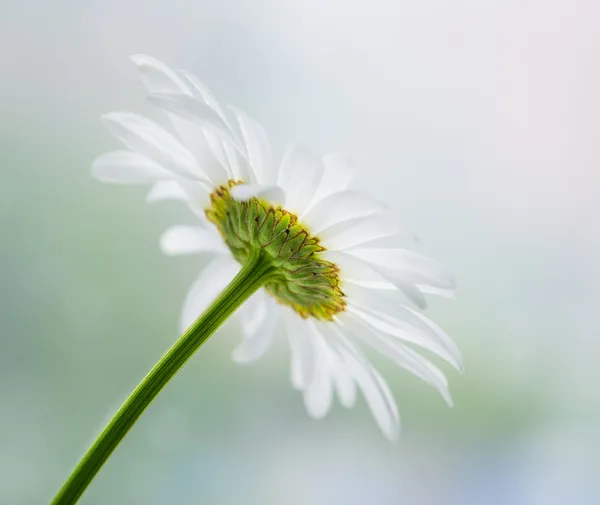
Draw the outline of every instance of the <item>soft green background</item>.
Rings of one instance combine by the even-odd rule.
[[[141,188],[105,186],[89,178],[91,158],[117,146],[98,122],[101,113],[120,108],[153,114],[128,55],[142,51],[197,73],[223,101],[236,104],[264,123],[279,154],[288,139],[305,143],[319,152],[336,149],[352,156],[357,168],[357,185],[389,202],[403,224],[418,235],[424,250],[445,262],[461,281],[459,302],[435,301],[429,312],[462,346],[468,367],[463,377],[448,370],[456,405],[450,411],[428,386],[382,361],[381,366],[392,385],[403,415],[403,436],[396,447],[384,441],[362,402],[350,413],[337,406],[324,422],[308,419],[299,396],[289,385],[286,347],[282,340],[259,364],[241,367],[228,356],[239,335],[235,325],[211,340],[158,398],[106,466],[80,503],[88,505],[244,504],[583,505],[600,503],[600,434],[598,296],[600,238],[599,159],[600,9],[595,1],[485,1],[477,0],[402,2],[192,0],[8,2],[0,4],[0,246],[0,505],[46,504],[111,413],[176,338],[179,307],[202,261],[197,258],[172,259],[161,256],[156,239],[171,224],[194,221],[180,205],[146,206]]]

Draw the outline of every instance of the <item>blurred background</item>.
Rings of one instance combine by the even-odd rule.
[[[405,227],[417,234],[425,251],[446,263],[461,283],[459,301],[435,301],[427,313],[455,338],[465,354],[466,374],[448,373],[456,406],[449,410],[431,388],[384,361],[377,361],[394,390],[404,422],[399,444],[389,444],[379,432],[362,399],[350,413],[337,405],[324,421],[311,421],[305,413],[301,398],[289,385],[287,345],[282,341],[256,365],[236,366],[228,356],[240,336],[236,326],[210,340],[151,406],[84,495],[81,504],[165,505],[170,504],[377,505],[583,505],[600,503],[600,341],[599,337],[600,161],[600,6],[594,0],[321,1],[263,0],[25,1],[0,4],[0,255],[0,505],[47,504],[107,419],[177,336],[179,309],[203,259],[162,257],[157,239],[170,224],[194,222],[187,210],[177,203],[147,207],[144,188],[107,186],[90,179],[89,166],[94,156],[118,146],[98,120],[102,113],[123,108],[155,116],[128,55],[143,52],[198,74],[222,101],[243,108],[265,126],[279,155],[288,139],[301,142],[322,153],[334,150],[349,154],[357,168],[357,185],[390,203]]]

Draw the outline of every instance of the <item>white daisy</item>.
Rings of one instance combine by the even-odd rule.
[[[397,438],[400,418],[389,386],[361,351],[363,346],[375,349],[436,388],[450,406],[451,402],[447,380],[439,368],[412,348],[424,348],[462,371],[461,355],[456,345],[438,326],[406,303],[425,308],[425,294],[452,295],[455,283],[437,262],[411,250],[373,246],[382,238],[398,235],[382,204],[350,188],[352,176],[344,159],[333,153],[320,158],[300,146],[288,147],[278,168],[275,164],[265,130],[240,110],[221,106],[210,92],[196,77],[184,71],[175,71],[151,57],[136,54],[133,58],[149,91],[149,100],[167,113],[174,134],[141,115],[117,111],[102,117],[110,131],[129,149],[100,155],[93,164],[93,175],[105,182],[153,185],[147,200],[181,199],[185,201],[201,220],[198,226],[175,226],[162,235],[161,246],[167,254],[205,253],[213,256],[189,291],[181,317],[182,330],[188,327],[231,281],[249,255],[258,250],[268,257],[276,274],[239,309],[244,339],[232,354],[237,362],[249,362],[263,355],[283,326],[291,347],[291,379],[294,387],[302,392],[309,415],[320,419],[328,413],[335,392],[344,407],[354,406],[357,388],[361,390],[379,426],[387,438]]]

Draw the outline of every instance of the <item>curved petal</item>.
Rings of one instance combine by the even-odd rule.
[[[456,292],[454,288],[450,289],[444,288],[440,288],[424,284],[418,284],[417,287],[421,292],[425,294],[429,294],[446,298],[454,300],[457,299]]]
[[[180,320],[180,329],[183,333],[214,300],[219,293],[231,282],[240,269],[240,265],[230,256],[219,256],[207,264],[189,290],[184,303]]]
[[[230,193],[235,200],[242,201],[246,201],[254,197],[264,199],[271,203],[281,205],[285,204],[285,194],[282,188],[278,186],[267,186],[243,184],[242,185],[238,185],[231,188]]]
[[[370,216],[384,210],[385,206],[367,197],[361,193],[355,191],[347,190],[342,192],[331,194],[312,207],[305,216],[301,220],[308,225],[314,235],[318,235],[329,228],[340,223],[357,218]],[[287,196],[287,189],[285,188]]]
[[[175,72],[162,62],[150,56],[142,54],[137,54],[130,57],[138,69],[143,82],[150,92],[178,92],[191,94],[190,88],[185,83]]]
[[[282,160],[280,171],[278,177],[278,185],[282,187],[285,192],[287,200],[286,205],[287,209],[297,214],[301,219],[308,208],[314,197],[315,192],[323,174],[323,166],[321,160],[310,151],[300,146],[291,145],[287,147]]]
[[[148,98],[154,104],[202,127],[208,127],[224,142],[235,149],[243,153],[242,149],[230,128],[219,114],[215,110],[205,103],[192,96],[181,93],[151,93]]]
[[[201,166],[207,173],[214,185],[224,184],[231,178],[240,179],[246,181],[250,180],[248,170],[244,170],[246,163],[238,161],[240,147],[213,96],[214,103],[206,104],[193,97],[191,94],[174,92],[168,93],[163,93],[150,94],[149,100],[165,110],[177,131],[188,148],[193,152]]]
[[[194,254],[204,252],[212,252],[224,254],[228,254],[229,250],[225,246],[221,237],[215,229],[211,228],[205,228],[194,226],[190,226],[179,225],[170,228],[164,232],[160,239],[160,247],[164,254],[171,255],[179,255]]]
[[[375,420],[383,433],[390,441],[397,441],[400,427],[400,419],[396,403],[385,381],[354,344],[350,342],[338,327],[333,327],[338,337],[338,346],[348,371],[359,386]]]
[[[177,179],[173,180],[158,181],[151,189],[146,198],[148,203],[154,203],[167,200],[176,200],[185,202],[193,213],[202,221],[206,221],[205,209],[209,203],[209,191],[202,185],[193,181]]]
[[[221,106],[218,101],[208,87],[196,77],[196,76],[185,70],[179,70],[178,73],[184,77],[191,87],[193,93],[200,96],[204,102],[214,110],[228,127],[230,126]]]
[[[184,144],[196,158],[201,167],[215,185],[223,184],[230,178],[226,168],[215,156],[209,144],[208,136],[212,133],[187,120],[182,118],[176,114],[166,111],[167,115]],[[161,62],[151,57],[144,55],[135,55],[130,58],[137,66],[143,82],[150,93],[176,93],[192,96],[192,90],[177,73]]]
[[[316,358],[314,352],[313,347],[310,342],[309,331],[304,322],[304,320],[295,314],[289,313],[284,318],[285,325],[291,352],[291,380],[294,388],[300,390],[306,389],[313,379],[314,366]]]
[[[383,268],[408,282],[415,284],[423,284],[445,289],[451,289],[455,288],[455,281],[443,268],[440,263],[428,257],[414,251],[403,249],[387,249],[365,248],[363,249],[353,249],[347,253],[350,254],[372,264]]]
[[[387,335],[419,346],[430,351],[446,361],[459,371],[462,371],[462,359],[459,353],[450,351],[440,340],[431,336],[431,332],[422,332],[411,326],[405,322],[398,319],[392,318],[380,312],[364,309],[349,304],[347,308],[347,313],[358,318],[365,324],[369,326],[375,331],[381,332]],[[344,314],[340,316],[340,320],[344,320],[343,316],[348,314]]]
[[[347,408],[351,408],[355,405],[356,399],[356,383],[352,375],[347,368],[343,358],[338,349],[330,343],[335,342],[336,338],[331,322],[322,322],[320,323],[314,323],[317,329],[321,334],[325,342],[328,342],[326,349],[329,362],[329,366],[334,388],[339,398],[342,405]]]
[[[230,179],[246,181],[250,180],[246,167],[247,163],[242,157],[242,155],[227,143],[222,141],[217,133],[211,127],[203,127],[198,124],[192,123],[191,120],[181,118],[177,115],[173,114],[178,120],[186,123],[201,133],[196,134],[196,139],[203,144],[204,148],[208,154],[206,154],[207,158],[212,159],[217,163],[221,170],[221,174],[218,179],[212,179],[216,186],[224,184]]]
[[[376,327],[398,337],[414,343],[430,350],[449,362],[459,371],[463,372],[463,361],[461,353],[456,343],[437,325],[422,314],[402,304],[391,296],[391,291],[381,291],[363,288],[356,285],[346,285],[343,290],[348,297],[349,305],[355,306],[361,311],[366,312],[380,321]]]
[[[338,251],[327,250],[320,253],[322,258],[335,264],[340,270],[340,279],[344,284],[349,283],[368,288],[377,289],[397,290],[398,288],[373,269],[369,264],[344,252]]]
[[[366,244],[375,240],[400,234],[395,225],[390,219],[385,219],[380,215],[371,215],[348,220],[333,226],[320,233],[319,238],[321,239],[328,250],[342,250]]]
[[[307,336],[313,347],[313,351],[315,358],[313,378],[304,392],[304,401],[308,414],[315,419],[320,419],[326,416],[330,408],[333,394],[333,385],[330,373],[329,362],[326,350],[322,338],[319,334],[314,332],[310,326],[306,325],[310,330]]]
[[[371,374],[379,391],[380,399],[385,405],[385,411],[390,413],[393,419],[393,423],[388,434],[384,430],[384,433],[391,441],[397,440],[400,426],[400,419],[397,405],[388,383],[372,365],[371,368]],[[371,409],[373,411],[372,406]]]
[[[241,330],[245,337],[248,337],[255,334],[259,329],[267,315],[267,295],[264,289],[260,289],[250,297],[238,310],[240,324]]]
[[[253,324],[244,325],[243,330],[245,334],[245,338],[234,350],[233,355],[233,359],[240,363],[247,363],[255,360],[259,358],[268,350],[272,343],[276,327],[279,321],[280,309],[272,298],[263,294],[263,300],[265,308],[265,316],[260,319],[256,318],[251,321]]]
[[[162,180],[155,183],[146,197],[147,203],[153,203],[168,200],[186,200],[187,196],[179,183],[173,180]]]
[[[219,125],[222,129],[224,124],[227,129],[225,143],[221,139],[218,132],[214,131],[214,127],[201,127],[202,122],[190,118],[183,120],[178,115],[174,116],[189,125],[193,125],[201,131],[204,145],[206,145],[211,155],[226,173],[227,177],[225,181],[214,181],[216,185],[222,184],[231,178],[249,183],[254,182],[253,174],[246,159],[240,154],[238,145],[231,147],[231,138],[237,139],[223,110],[223,109],[210,90],[195,76],[183,70],[178,71],[190,85],[193,95],[206,103],[223,121]]]
[[[210,202],[210,190],[202,184],[194,181],[180,180],[178,181],[185,196],[185,201],[190,209],[202,220],[206,220],[205,211]]]
[[[346,408],[353,408],[356,402],[356,384],[355,380],[348,370],[343,358],[334,351],[330,349],[329,353],[330,363],[330,371],[332,378],[334,388],[342,405]]]
[[[231,108],[239,124],[246,150],[249,163],[254,173],[257,183],[263,185],[272,185],[276,184],[276,180],[271,147],[266,132],[262,126],[239,109]]]
[[[143,155],[163,168],[177,175],[187,178],[209,182],[206,176],[201,170],[192,154],[173,136],[157,124],[142,116],[127,112],[115,112],[106,114],[102,118],[109,131],[131,150]]]
[[[340,268],[341,274],[341,279],[345,282],[350,282],[357,285],[370,288],[377,289],[399,290],[419,308],[425,308],[427,304],[422,292],[404,275],[397,275],[396,271],[391,271],[368,262],[349,253],[350,251],[341,252],[337,251],[323,251],[322,257],[334,263]]]
[[[444,374],[433,364],[425,358],[400,342],[386,337],[372,327],[366,324],[360,319],[355,316],[348,314],[342,323],[347,330],[379,352],[389,358],[395,363],[434,387],[442,396],[446,401],[449,406],[452,406],[452,400],[448,388],[448,383]]]
[[[322,157],[322,163],[324,168],[324,172],[317,189],[315,193],[313,204],[332,194],[348,189],[353,178],[353,174],[348,159],[344,156],[338,153],[330,153]]]
[[[92,163],[92,175],[102,182],[122,184],[147,184],[161,179],[172,178],[173,174],[165,170],[141,154],[130,151],[113,151],[99,156]]]

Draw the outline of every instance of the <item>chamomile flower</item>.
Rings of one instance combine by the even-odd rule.
[[[276,164],[264,128],[240,110],[222,106],[196,77],[184,71],[175,71],[151,57],[139,55],[132,57],[149,92],[149,100],[165,111],[170,123],[170,130],[142,116],[128,112],[113,112],[102,117],[107,127],[128,149],[100,155],[93,164],[93,174],[103,182],[153,185],[147,200],[179,199],[185,201],[200,220],[197,226],[174,226],[160,238],[163,252],[174,255],[200,253],[212,256],[187,294],[181,317],[182,331],[192,324],[230,282],[252,255],[261,254],[270,265],[269,277],[238,311],[244,338],[232,355],[237,362],[250,362],[264,355],[275,338],[286,335],[291,349],[291,382],[302,393],[307,410],[314,419],[327,415],[335,394],[344,407],[353,407],[360,389],[380,429],[390,440],[397,437],[399,426],[398,410],[388,384],[365,355],[364,348],[372,348],[434,387],[451,404],[447,380],[440,369],[415,349],[424,349],[462,370],[460,351],[443,330],[413,307],[425,308],[427,294],[451,296],[455,282],[436,261],[408,249],[378,246],[382,239],[399,235],[383,204],[350,188],[353,176],[344,158],[333,153],[320,158],[300,146],[288,146],[280,163]]]

